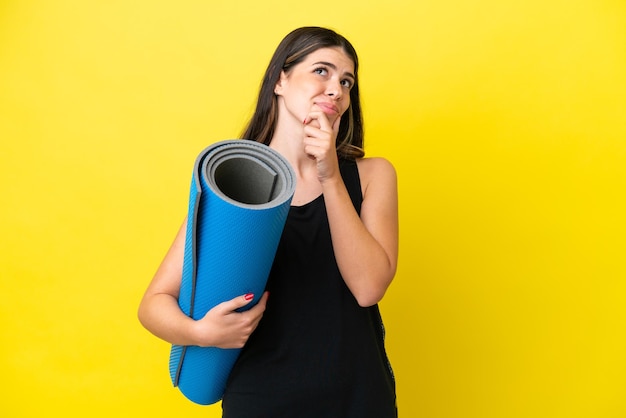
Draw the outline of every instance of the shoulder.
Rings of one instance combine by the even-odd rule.
[[[396,170],[392,163],[387,159],[380,157],[373,157],[369,158],[364,158],[356,160],[362,182],[375,180],[380,178],[395,181],[396,177]]]
[[[397,179],[397,175],[394,165],[388,160],[381,157],[373,157],[369,158],[356,159],[362,186],[364,196],[366,195],[368,190],[381,188],[396,188]]]
[[[358,166],[360,171],[365,172],[376,171],[376,172],[380,171],[387,172],[395,175],[395,169],[392,163],[388,160],[382,157],[370,157],[368,158],[361,158],[356,160]]]

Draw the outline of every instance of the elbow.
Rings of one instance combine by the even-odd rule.
[[[344,279],[359,306],[365,308],[375,305],[382,300],[396,273],[396,263],[390,263],[385,269],[376,271],[373,269],[363,269],[352,276],[344,275]]]
[[[388,279],[381,281],[378,285],[372,286],[371,285],[356,291],[353,291],[353,294],[359,306],[364,308],[369,307],[375,305],[380,302],[383,298],[393,278],[393,274]]]
[[[355,296],[357,303],[360,307],[365,308],[370,307],[375,305],[382,300],[385,291],[377,293],[373,292],[369,292],[369,294],[366,294]]]
[[[138,309],[137,312],[137,318],[141,325],[145,327],[145,317],[144,310],[142,304],[140,304]]]
[[[380,272],[375,276],[370,277],[366,282],[371,284],[363,288],[362,288],[358,295],[355,293],[355,297],[359,306],[366,308],[374,305],[378,303],[382,300],[393,280],[395,276],[397,267],[396,263],[391,263],[385,271]]]
[[[149,329],[148,326],[149,316],[148,309],[146,301],[144,297],[140,303],[138,308],[137,311],[137,318],[140,323],[144,328]]]

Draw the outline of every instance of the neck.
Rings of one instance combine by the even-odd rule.
[[[316,166],[316,161],[308,156],[304,151],[303,140],[304,136],[304,132],[302,123],[295,123],[292,121],[281,123],[280,120],[270,142],[269,146],[277,151],[289,161],[299,178],[307,177],[307,173],[311,173],[317,177]]]

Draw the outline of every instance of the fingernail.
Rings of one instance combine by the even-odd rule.
[[[303,124],[306,124],[306,116],[304,120],[303,119]]]
[[[250,293],[244,295],[244,299],[250,301],[248,300],[252,300],[254,298],[254,294]]]

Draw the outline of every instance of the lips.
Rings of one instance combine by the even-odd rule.
[[[317,102],[319,103],[315,103],[324,113],[329,114],[337,114],[339,113],[339,109],[334,104],[325,102]]]

